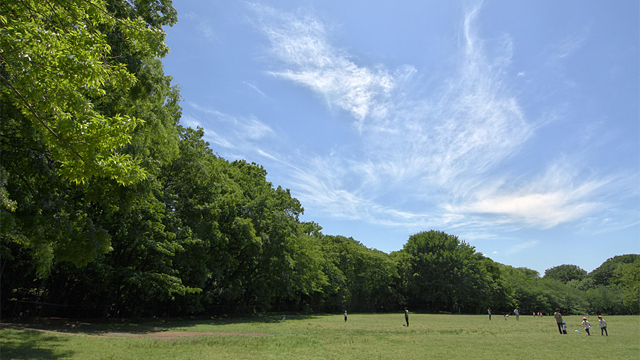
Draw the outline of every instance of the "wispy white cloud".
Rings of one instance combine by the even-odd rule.
[[[281,69],[270,71],[271,75],[288,80],[306,87],[322,95],[330,106],[337,106],[354,116],[361,123],[369,114],[385,112],[380,107],[385,106],[383,101],[394,87],[394,77],[382,67],[370,67],[358,66],[347,53],[331,45],[328,32],[323,23],[311,15],[279,12],[272,8],[257,4],[249,4],[250,8],[257,14],[257,25],[271,43],[269,51],[274,60],[278,61]]]
[[[485,175],[498,164],[518,151],[531,135],[532,129],[525,119],[516,98],[510,96],[502,84],[504,69],[510,63],[512,45],[509,38],[501,39],[501,51],[492,59],[484,55],[484,44],[473,30],[473,24],[478,8],[470,9],[464,23],[464,42],[458,71],[433,96],[411,97],[406,94],[426,94],[412,79],[418,74],[415,68],[408,65],[392,73],[380,65],[374,68],[358,65],[347,53],[332,46],[324,24],[308,14],[281,13],[271,8],[253,4],[252,8],[258,15],[258,25],[270,42],[269,53],[283,69],[270,71],[274,75],[304,85],[326,98],[328,102],[347,110],[358,123],[364,148],[325,161],[329,166],[318,166],[322,161],[315,159],[315,166],[308,166],[296,172],[298,192],[312,203],[342,217],[368,217],[371,221],[415,226],[436,222],[449,224],[462,217],[450,212],[428,215],[402,210],[402,203],[398,203],[399,208],[377,205],[382,193],[400,192],[399,201],[407,200],[408,193],[426,200],[436,193],[457,197],[462,188],[465,193],[473,180]],[[430,207],[439,205],[430,199]],[[326,174],[333,174],[329,182]],[[350,179],[349,184],[339,180]]]
[[[214,28],[208,20],[203,20],[201,16],[194,12],[187,12],[183,14],[179,14],[181,23],[184,19],[194,26],[195,33],[209,41],[214,40],[217,38]]]
[[[273,148],[258,147],[258,140],[278,137],[269,126],[253,116],[237,117],[195,105],[194,110],[215,119],[218,133],[224,133],[226,142],[217,140],[221,146],[243,146],[286,169],[293,192],[306,207],[336,218],[365,220],[372,223],[418,230],[443,227],[486,238],[494,237],[486,228],[517,229],[523,227],[548,228],[570,222],[584,221],[602,205],[601,196],[613,181],[580,173],[580,159],[562,157],[522,172],[508,167],[509,162],[528,144],[540,124],[533,123],[521,107],[519,98],[513,94],[508,77],[513,49],[512,39],[508,36],[488,41],[481,38],[474,24],[481,8],[475,7],[468,10],[463,20],[457,66],[435,90],[423,88],[426,76],[410,64],[391,72],[382,65],[364,66],[347,52],[333,45],[326,25],[316,17],[304,12],[286,13],[259,4],[250,4],[254,23],[269,42],[267,53],[273,61],[268,74],[307,88],[324,98],[330,106],[340,108],[357,127],[351,135],[355,143],[332,149],[329,154],[308,154],[303,150],[279,152]],[[536,240],[512,247],[507,253],[513,253],[537,245]],[[566,44],[567,54],[580,46],[579,39]],[[264,95],[255,85],[245,82],[247,86]]]
[[[513,245],[508,249],[505,252],[506,255],[511,255],[517,253],[534,248],[539,244],[539,240],[531,240],[526,242],[520,243]]]
[[[557,225],[582,219],[603,205],[598,200],[608,190],[613,180],[609,178],[602,178],[590,177],[580,172],[576,165],[576,157],[561,157],[548,166],[543,174],[524,180],[514,177],[510,177],[508,182],[505,178],[489,178],[461,203],[444,205],[447,211],[466,214],[470,217],[488,215],[494,215],[502,218],[503,223],[518,223],[541,228],[549,228]]]
[[[578,50],[583,46],[586,40],[586,34],[589,32],[586,30],[578,33],[569,34],[558,43],[555,48],[555,56],[560,59],[570,56]]]
[[[207,39],[213,39],[215,38],[215,34],[212,27],[205,21],[201,22],[200,22],[197,28],[200,33]]]
[[[257,140],[270,135],[275,132],[267,125],[254,116],[242,117],[235,116],[223,113],[217,110],[201,106],[194,103],[190,103],[191,107],[199,112],[209,115],[213,120],[217,121],[217,124],[228,129],[227,133],[233,133],[236,140],[246,139]]]
[[[201,122],[191,116],[187,114],[186,114],[181,117],[180,121],[183,126],[189,127],[193,128],[202,127],[202,126]]]
[[[226,154],[234,158],[247,158],[247,154],[255,154],[265,158],[274,159],[275,157],[268,152],[262,149],[265,140],[275,137],[275,132],[267,125],[254,116],[233,116],[205,106],[190,102],[189,107],[190,111],[182,116],[182,124],[188,127],[202,127],[205,131],[205,139],[213,145],[215,150],[226,149]],[[205,122],[208,126],[204,126]]]
[[[252,116],[245,120],[247,121],[241,123],[240,126],[241,131],[249,138],[253,140],[260,139],[273,133],[273,131],[270,127],[259,120],[254,116]]]
[[[263,97],[267,98],[267,95],[255,85],[251,83],[244,81],[243,82],[243,83],[252,89]]]
[[[181,125],[191,128],[202,128],[205,132],[204,138],[210,143],[219,146],[226,148],[234,148],[234,145],[214,130],[203,125],[203,122],[188,114],[184,114],[181,118]]]

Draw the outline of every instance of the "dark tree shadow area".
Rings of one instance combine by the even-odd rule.
[[[39,332],[23,330],[15,330],[11,331],[4,331],[0,340],[0,359],[56,359],[69,358],[73,356],[73,352],[67,350],[63,351],[56,350],[66,339],[58,336],[54,336]]]
[[[206,317],[172,318],[148,319],[139,323],[141,326],[152,326],[161,327],[168,330],[174,328],[181,328],[199,325],[218,325],[239,324],[262,323],[278,323],[289,320],[302,320],[313,319],[326,316],[336,316],[334,315],[324,315],[317,314],[313,315],[262,315],[240,316],[228,316]]]
[[[0,329],[33,330],[54,331],[60,333],[92,335],[101,335],[114,332],[132,334],[148,334],[169,331],[175,328],[182,328],[200,325],[217,325],[261,323],[277,323],[289,320],[303,320],[336,315],[272,315],[230,316],[202,317],[159,318],[147,319],[126,319],[76,320],[60,318],[40,318],[3,321],[0,325]],[[38,335],[46,335],[45,332]],[[0,356],[0,360],[5,358]]]

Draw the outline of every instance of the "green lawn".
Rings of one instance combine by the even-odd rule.
[[[564,316],[568,326],[568,335],[559,335],[553,317],[536,318],[522,315],[519,322],[512,316],[505,322],[501,316],[494,316],[491,322],[486,316],[411,314],[409,327],[403,327],[404,318],[402,313],[394,314],[350,314],[348,322],[344,323],[342,315],[288,316],[286,322],[279,322],[280,316],[210,320],[180,321],[114,325],[95,325],[77,328],[67,333],[45,333],[4,327],[0,332],[0,359],[191,359],[392,359],[583,359],[587,358],[626,359],[640,359],[640,316],[607,316],[609,337],[600,336],[595,315],[589,319],[593,327],[592,336],[588,336],[581,328],[579,316]],[[158,330],[189,332],[263,334],[269,335],[230,335],[212,334],[163,340],[145,337],[116,337],[108,335],[108,331],[137,335]]]

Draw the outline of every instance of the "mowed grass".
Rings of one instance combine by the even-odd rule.
[[[601,336],[595,315],[589,318],[592,325],[592,336],[588,336],[581,327],[581,316],[564,316],[568,326],[568,335],[560,335],[553,317],[520,316],[519,322],[512,315],[506,322],[502,316],[494,316],[490,322],[487,316],[473,315],[452,315],[410,314],[410,327],[403,327],[403,313],[395,314],[350,314],[346,324],[341,315],[288,316],[285,323],[277,316],[188,321],[154,322],[120,325],[117,332],[141,333],[157,330],[217,333],[164,340],[142,337],[115,337],[104,334],[110,327],[105,325],[89,332],[71,334],[47,333],[6,328],[0,330],[0,359],[274,359],[546,359],[575,359],[596,358],[619,359],[640,359],[640,316],[607,316],[609,337]],[[250,335],[225,335],[221,333],[241,333]],[[268,334],[268,336],[252,335],[258,333]]]

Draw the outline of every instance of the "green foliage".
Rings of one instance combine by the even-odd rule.
[[[588,311],[592,313],[605,314],[616,314],[625,313],[623,303],[622,292],[616,287],[599,285],[595,287],[588,289],[585,293],[586,300],[588,305]]]
[[[159,28],[148,27],[143,19],[135,16],[116,18],[107,11],[105,1],[58,0],[45,2],[34,0],[9,0],[4,2],[0,12],[0,73],[2,101],[12,104],[21,111],[17,121],[28,121],[35,125],[37,136],[49,150],[53,159],[60,163],[58,172],[76,183],[84,183],[93,175],[110,177],[124,185],[141,180],[146,174],[134,158],[117,150],[131,142],[132,131],[144,121],[129,114],[114,113],[107,115],[100,111],[100,102],[110,93],[125,94],[136,82],[136,76],[123,64],[111,60],[118,55],[109,43],[108,33],[119,33],[132,50],[153,57],[166,55],[167,49],[163,42],[164,34]]]
[[[622,290],[623,294],[622,296],[624,305],[632,314],[636,314],[640,313],[640,261],[636,261],[632,263],[623,263],[619,264],[614,273],[615,283]]]
[[[585,280],[588,280],[596,290],[592,291],[588,291],[589,299],[593,298],[593,303],[597,304],[597,308],[610,313],[627,313],[636,314],[640,313],[640,255],[636,254],[619,255],[608,259],[599,267],[589,274]],[[605,295],[606,292],[611,293],[611,295]]]
[[[594,285],[609,285],[614,283],[615,279],[614,275],[617,267],[622,264],[634,263],[640,261],[640,255],[636,254],[629,254],[625,255],[621,255],[611,258],[607,259],[604,263],[589,274],[587,276],[593,280]]]
[[[504,269],[502,265],[484,257],[484,266],[487,271],[486,285],[488,294],[489,294],[486,300],[486,306],[491,307],[494,311],[503,312],[510,311],[518,306],[515,296],[514,286],[506,278]],[[478,310],[482,311],[483,309]]]
[[[103,209],[114,205],[107,199],[92,195],[96,189],[110,189],[108,178],[119,184],[139,183],[148,176],[157,174],[159,164],[174,157],[177,140],[176,124],[180,116],[179,95],[163,72],[159,58],[167,53],[161,26],[174,24],[176,17],[169,1],[120,2],[61,0],[45,2],[9,0],[0,9],[0,115],[2,119],[0,133],[0,217],[2,229],[1,249],[8,254],[18,246],[30,251],[41,277],[46,276],[55,262],[69,262],[82,267],[111,249],[111,235],[102,224]],[[146,10],[155,12],[149,16],[142,16]]]
[[[561,265],[546,270],[545,273],[544,278],[549,279],[554,279],[562,282],[566,284],[570,281],[575,280],[582,280],[587,275],[587,271],[586,271],[575,265]]]
[[[0,123],[0,140],[3,146],[0,153],[2,167],[8,169],[5,189],[16,205],[12,211],[0,210],[2,222],[2,246],[9,248],[23,247],[31,251],[40,276],[45,276],[56,258],[59,261],[68,261],[80,266],[84,265],[93,260],[97,255],[109,250],[109,235],[92,219],[92,214],[95,210],[90,200],[85,198],[84,187],[70,183],[58,176],[56,164],[49,156],[41,141],[35,140],[33,125],[27,122],[20,122],[9,119]],[[3,109],[5,114],[10,114],[11,106],[7,105]]]
[[[407,294],[409,303],[413,306],[434,310],[445,309],[451,311],[477,311],[485,306],[489,297],[487,284],[491,278],[486,269],[483,256],[475,252],[475,248],[462,241],[458,241],[458,237],[434,230],[427,232],[422,232],[411,236],[402,250],[409,254],[407,272],[402,275],[407,277],[408,285]]]
[[[370,249],[353,239],[340,236],[322,236],[322,250],[325,257],[324,271],[328,277],[328,283],[324,290],[324,309],[328,311],[339,311],[345,309],[352,311],[386,311],[398,309],[402,301],[401,297],[396,287],[398,280],[398,275],[394,261],[386,254],[374,249]]]

